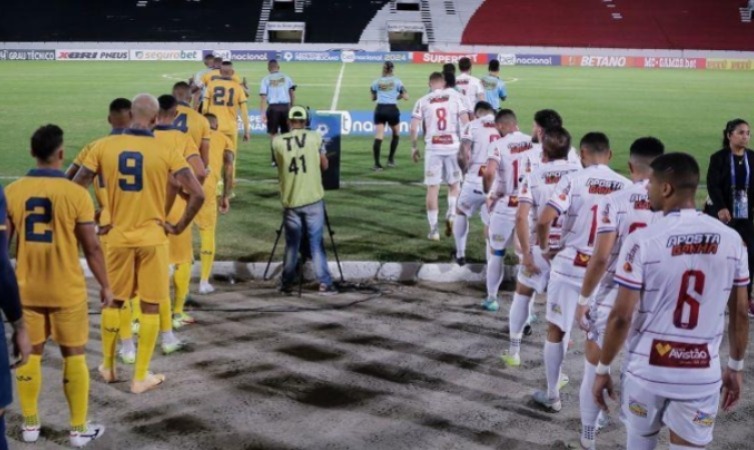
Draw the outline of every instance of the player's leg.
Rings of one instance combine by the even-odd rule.
[[[383,115],[383,109],[381,106],[377,106],[374,115],[374,122],[375,134],[372,148],[374,163],[373,170],[377,171],[384,170],[380,162],[380,156],[382,143],[384,139],[384,134],[386,121]]]
[[[712,395],[700,399],[687,401],[669,401],[663,416],[663,421],[670,430],[670,449],[675,450],[704,448],[712,442],[714,428],[720,404],[720,393],[716,392]]]
[[[599,336],[595,333],[588,336],[585,342],[585,351],[584,372],[579,393],[579,404],[582,428],[580,440],[582,447],[589,449],[594,447],[596,438],[597,428],[597,421],[600,414],[600,409],[594,399],[592,389],[596,376],[596,367],[599,362],[601,350],[599,344],[596,340]]]
[[[526,326],[528,321],[530,305],[535,291],[521,280],[521,273],[519,275],[509,315],[509,333],[510,339],[508,352],[501,357],[504,362],[509,366],[516,367],[520,365],[520,358],[521,344]]]
[[[482,304],[483,308],[489,311],[496,311],[499,309],[498,300],[499,289],[504,277],[504,260],[506,249],[510,243],[513,233],[514,227],[514,223],[507,215],[500,211],[493,211],[490,216],[490,222],[489,239],[491,250],[487,263],[486,276],[487,298]]]
[[[314,204],[306,206],[303,209],[311,255],[314,268],[319,284],[320,293],[325,294],[335,293],[332,284],[332,277],[329,270],[325,252],[323,234],[324,236],[325,219],[324,202],[321,201]]]
[[[299,247],[301,243],[303,228],[302,218],[297,209],[284,209],[284,228],[286,243],[283,270],[281,284],[281,291],[285,293],[292,292],[297,272]]]
[[[119,311],[120,323],[119,330],[120,348],[118,355],[122,362],[129,364],[133,364],[135,360],[135,346],[133,338],[132,317],[131,302],[125,301]]]
[[[455,243],[454,259],[457,264],[461,265],[465,265],[465,254],[468,235],[469,223],[469,218],[473,216],[481,207],[484,201],[484,196],[481,192],[481,188],[465,182],[462,187],[457,206],[456,218],[454,224],[453,234]]]
[[[20,408],[23,417],[22,432],[22,438],[24,442],[36,442],[39,437],[41,425],[38,410],[38,400],[42,384],[41,360],[44,349],[44,345],[48,337],[47,316],[46,310],[42,308],[33,308],[23,307],[23,318],[32,346],[32,352],[26,364],[15,370]],[[0,365],[8,365],[7,347],[3,344],[0,348]],[[0,328],[5,336],[4,328],[0,322]],[[2,393],[9,394],[3,388]],[[4,366],[1,370],[5,373]]]
[[[390,151],[388,159],[388,167],[396,167],[395,159],[395,155],[399,144],[400,136],[400,113],[396,106],[388,122],[389,127],[390,126],[392,133],[390,145]]]
[[[141,309],[142,313],[140,334],[133,379],[131,386],[131,393],[143,393],[160,385],[165,379],[164,375],[149,374],[149,366],[157,340],[160,324],[159,309],[162,302],[169,303],[169,250],[166,244],[158,246],[140,247],[135,249],[138,270],[136,274],[136,282],[141,298]]]
[[[205,195],[205,202],[196,217],[194,222],[199,230],[200,240],[200,260],[201,266],[199,290],[200,295],[214,292],[214,288],[209,282],[215,257],[216,245],[216,229],[218,209],[217,200],[217,188],[218,184],[215,180],[218,175],[211,175],[210,179],[206,180],[203,188]],[[174,313],[178,314],[177,308],[178,304],[176,302],[176,309]],[[180,313],[183,313],[182,304]],[[175,301],[178,302],[177,296]]]
[[[654,450],[657,445],[660,431],[668,416],[665,412],[668,407],[668,401],[645,390],[629,376],[624,373],[621,380],[621,417],[626,427],[627,441],[627,448],[633,450]]]
[[[443,169],[445,180],[448,185],[448,198],[447,196],[448,208],[446,214],[446,227],[445,234],[448,238],[453,235],[453,224],[456,216],[457,208],[457,201],[460,194],[461,171],[456,154],[443,157]]]
[[[439,195],[440,185],[443,179],[443,166],[442,157],[435,155],[431,150],[427,150],[424,158],[425,170],[425,174],[424,183],[427,187],[426,204],[427,217],[429,224],[430,231],[428,237],[431,240],[439,240],[438,222],[439,210]]]
[[[135,295],[135,273],[136,263],[133,249],[127,248],[108,248],[106,266],[114,297],[116,301],[114,306],[103,308],[101,316],[101,332],[103,361],[99,367],[99,371],[105,381],[111,383],[117,380],[115,359],[116,341],[119,335],[121,324],[121,311],[124,302]]]

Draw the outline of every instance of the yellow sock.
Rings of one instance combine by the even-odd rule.
[[[88,408],[90,381],[89,373],[84,355],[78,355],[65,358],[63,362],[64,391],[69,406],[71,429],[75,431],[85,431],[88,412]]]
[[[201,281],[207,282],[212,272],[212,267],[215,256],[215,229],[214,227],[200,230],[200,249],[201,271]]]
[[[140,320],[141,317],[140,298],[139,296],[136,296],[128,301],[131,303],[132,320],[136,321]]]
[[[101,321],[102,347],[103,357],[103,367],[106,369],[110,369],[114,367],[115,361],[114,359],[117,339],[119,334],[120,322],[120,309],[112,308],[105,308],[102,310]]]
[[[146,377],[157,340],[160,320],[159,314],[151,314],[143,313],[141,316],[141,323],[139,337],[139,343],[136,356],[134,375],[135,381],[143,381]]]
[[[19,395],[19,401],[22,414],[26,425],[39,425],[38,410],[38,400],[41,389],[42,380],[41,361],[41,355],[37,355],[31,354],[27,363],[16,370],[16,377]]]
[[[131,340],[133,336],[131,326],[132,316],[131,305],[130,301],[125,301],[119,311],[120,323],[120,327],[119,336],[121,341]]]
[[[175,314],[182,314],[184,311],[184,306],[189,292],[192,264],[190,263],[185,263],[183,264],[178,264],[175,269],[174,275],[175,297],[173,312]]]
[[[172,331],[172,319],[171,306],[170,299],[168,298],[159,303],[159,331],[163,333]]]

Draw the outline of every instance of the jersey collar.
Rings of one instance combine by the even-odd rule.
[[[65,174],[61,171],[56,169],[31,169],[27,174],[27,176],[34,177],[45,177],[62,178],[66,178]]]
[[[172,125],[156,125],[154,128],[154,130],[164,131],[175,130],[176,128]]]
[[[189,103],[181,101],[179,101],[178,104],[183,106],[190,107]]]
[[[126,129],[124,128],[113,128],[110,133],[110,135],[123,135]]]
[[[688,217],[698,215],[699,213],[696,209],[692,208],[687,208],[685,209],[681,209],[673,210],[669,211],[666,215],[666,217],[674,216],[679,217]]]
[[[151,131],[147,130],[139,129],[129,128],[124,130],[122,134],[128,135],[141,136],[154,137],[154,135]]]

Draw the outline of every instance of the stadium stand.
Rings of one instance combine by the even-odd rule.
[[[573,0],[566,2],[559,0],[486,0],[476,12],[464,30],[462,43],[472,45],[546,46],[669,49],[754,50],[754,27],[743,21],[739,9],[743,6],[741,0],[665,0],[661,2],[654,0]]]

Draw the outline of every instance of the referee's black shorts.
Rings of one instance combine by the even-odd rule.
[[[376,125],[381,124],[387,124],[390,126],[397,126],[400,122],[400,112],[396,105],[390,104],[378,104],[375,110],[374,115],[374,120],[373,120]]]
[[[267,130],[268,134],[280,134],[289,132],[288,121],[288,115],[290,107],[289,104],[270,104],[266,112],[267,124]]]

